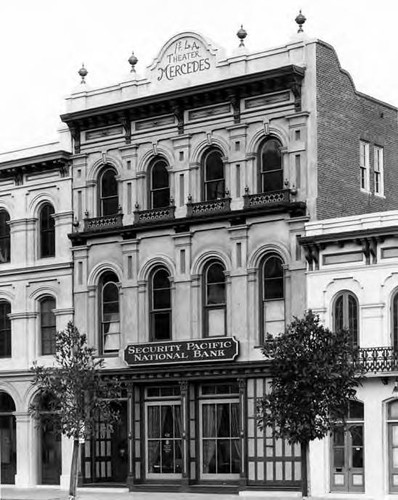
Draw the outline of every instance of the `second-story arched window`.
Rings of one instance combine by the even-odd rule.
[[[52,205],[46,202],[41,208],[39,216],[40,230],[40,256],[42,258],[55,256],[55,230],[54,209]]]
[[[213,261],[208,264],[204,270],[204,336],[222,336],[226,334],[226,297],[225,268],[219,261]]]
[[[5,210],[0,210],[0,263],[10,262],[10,229],[9,222],[10,218],[8,212]]]
[[[56,318],[54,312],[56,306],[56,302],[53,297],[47,296],[40,300],[39,312],[40,316],[41,349],[41,354],[46,355],[55,354],[56,350]]]
[[[220,199],[225,197],[225,178],[224,165],[221,152],[217,148],[209,151],[204,155],[203,162],[203,182],[204,200],[208,201]]]
[[[117,214],[119,205],[118,192],[118,185],[116,177],[116,171],[112,168],[106,168],[100,176],[99,183],[99,208],[100,216],[108,216]]]
[[[392,345],[394,349],[394,350],[398,351],[398,290],[396,290],[393,296],[392,305]]]
[[[354,345],[358,345],[358,302],[356,296],[351,292],[346,290],[339,293],[339,294],[335,300],[333,310],[334,328],[336,331],[344,329],[348,329],[350,333]]]
[[[261,313],[262,319],[262,327],[263,339],[268,333],[274,336],[284,332],[285,326],[285,306],[284,273],[282,260],[278,255],[270,254],[265,257],[261,265],[261,295],[262,309]]]
[[[0,358],[4,358],[11,357],[11,321],[9,315],[11,312],[11,306],[9,302],[5,301],[0,301]]]
[[[101,312],[100,353],[105,354],[117,353],[120,347],[120,318],[119,295],[118,277],[114,273],[110,271],[103,274],[100,281],[100,308]]]
[[[172,336],[172,318],[171,295],[171,290],[170,275],[167,269],[163,268],[157,268],[152,272],[150,280],[150,339],[153,341],[170,340]]]
[[[259,186],[262,193],[275,191],[283,189],[283,172],[281,148],[280,142],[276,139],[270,138],[263,143],[260,150],[259,161]]]
[[[168,207],[170,204],[170,198],[169,175],[167,168],[167,164],[165,160],[161,158],[157,158],[152,164],[150,168],[150,183],[149,204],[151,209]]]

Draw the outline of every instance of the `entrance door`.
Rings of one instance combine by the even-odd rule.
[[[41,484],[47,485],[60,484],[61,466],[62,462],[61,455],[61,436],[60,432],[55,431],[53,425],[48,424],[45,429],[41,428]],[[55,415],[54,418],[58,418]]]
[[[217,400],[201,401],[201,477],[204,479],[238,479],[241,470],[240,433],[239,401],[234,399],[232,400]]]
[[[173,401],[164,401],[160,402],[150,402],[146,403],[146,477],[147,479],[172,478],[181,478],[182,470],[182,431],[181,406],[179,402]]]
[[[332,435],[331,478],[331,491],[357,492],[364,492],[364,435],[363,412],[363,404],[357,401],[350,401],[346,426],[339,426],[335,428]]]

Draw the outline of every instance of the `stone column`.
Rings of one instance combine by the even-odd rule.
[[[15,413],[16,423],[16,470],[15,483],[16,487],[24,488],[32,486],[35,483],[37,483],[37,469],[35,470],[38,460],[38,453],[37,446],[33,446],[33,436],[31,432],[31,419],[28,413]],[[32,481],[35,474],[36,476],[36,481]]]

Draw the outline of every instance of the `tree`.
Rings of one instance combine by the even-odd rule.
[[[353,344],[350,333],[346,330],[332,332],[320,323],[319,317],[308,311],[302,319],[294,318],[284,333],[275,338],[269,335],[261,351],[270,362],[271,390],[260,402],[258,408],[257,422],[260,428],[272,427],[276,437],[285,439],[291,444],[299,443],[301,447],[302,473],[302,491],[304,497],[308,495],[307,455],[310,441],[323,438],[331,431],[336,424],[344,421],[350,399],[355,398],[356,390],[363,372],[358,359],[358,348]]]
[[[112,402],[119,396],[120,386],[116,380],[106,381],[99,371],[103,366],[103,359],[95,358],[94,353],[94,348],[87,346],[86,335],[80,333],[73,323],[69,322],[65,330],[56,333],[56,345],[55,362],[52,367],[45,367],[34,364],[32,370],[34,377],[32,383],[38,390],[39,397],[35,398],[29,410],[40,426],[45,428],[51,418],[51,428],[74,440],[70,476],[69,499],[76,499],[76,491],[78,471],[79,442],[93,436],[99,417],[108,430],[112,431],[119,418],[118,410]],[[43,400],[46,402],[47,412],[41,412]]]

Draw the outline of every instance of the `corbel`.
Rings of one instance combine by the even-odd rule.
[[[230,89],[229,91],[228,89],[228,97],[233,110],[234,124],[239,124],[241,120],[240,101],[238,93],[235,91]]]

